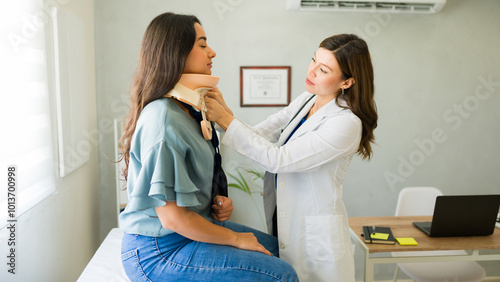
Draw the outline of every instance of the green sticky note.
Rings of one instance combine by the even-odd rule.
[[[371,234],[371,238],[374,239],[387,240],[389,236],[389,234],[383,233],[373,233],[375,234]]]
[[[409,237],[405,238],[396,238],[396,239],[400,245],[404,246],[405,245],[418,245],[417,241],[413,238]]]

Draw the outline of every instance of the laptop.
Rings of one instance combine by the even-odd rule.
[[[432,222],[412,222],[415,226],[428,235],[432,237],[476,236],[480,236],[491,235],[494,231],[496,220],[500,205],[500,195],[445,195],[436,197],[436,199]]]

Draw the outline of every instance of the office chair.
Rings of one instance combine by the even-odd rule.
[[[408,275],[412,279],[418,281],[471,281],[482,281],[485,276],[485,271],[480,265],[472,261],[465,262],[444,262],[398,263],[393,281],[397,281],[400,269]],[[399,194],[395,216],[416,216],[433,215],[436,197],[443,194],[439,189],[433,187],[408,187],[401,190]],[[463,255],[467,253],[463,250],[453,250],[449,251],[437,251],[415,252],[393,252],[391,256],[412,256],[435,255]]]

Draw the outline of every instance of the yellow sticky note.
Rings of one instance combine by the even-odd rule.
[[[400,245],[418,245],[417,241],[413,238],[409,237],[405,238],[396,238],[396,239]]]
[[[373,233],[375,234],[371,234],[371,238],[374,239],[387,240],[389,236],[389,234],[383,233]]]

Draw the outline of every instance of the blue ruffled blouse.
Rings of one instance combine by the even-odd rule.
[[[162,227],[154,208],[165,205],[167,201],[176,201],[178,206],[185,207],[199,214],[209,221],[214,222],[211,214],[211,195],[214,159],[214,149],[211,143],[203,138],[199,124],[179,108],[171,98],[163,98],[154,101],[147,105],[140,114],[131,142],[127,187],[129,203],[119,217],[120,227],[126,233],[157,237],[164,236],[173,232]]]

